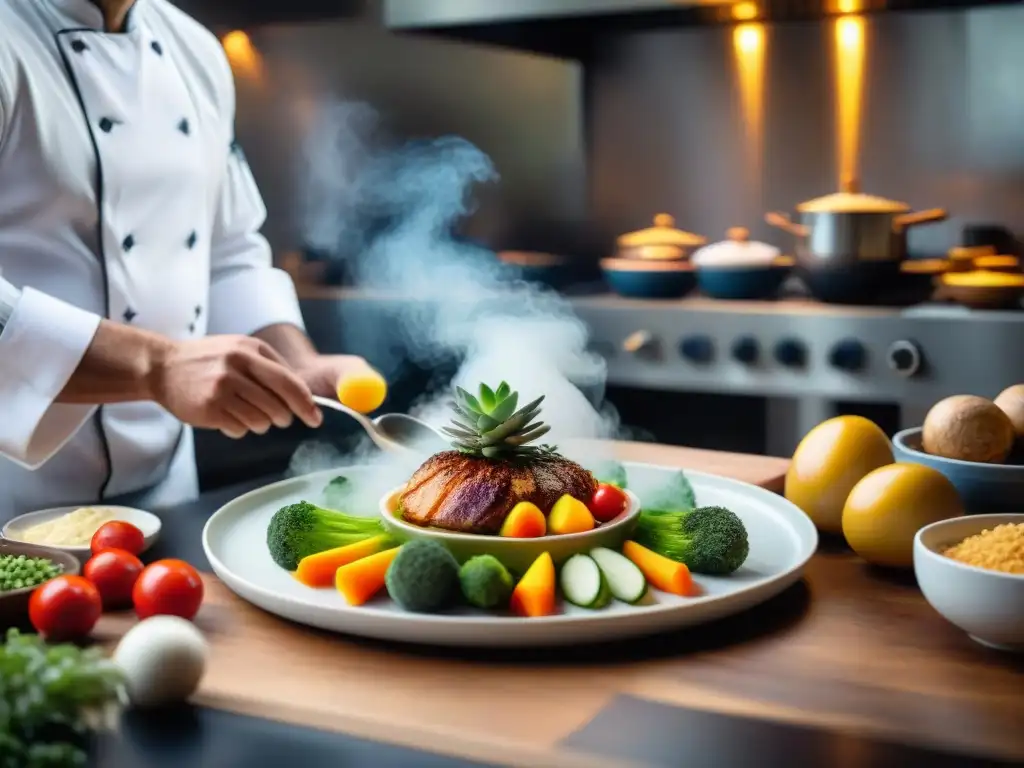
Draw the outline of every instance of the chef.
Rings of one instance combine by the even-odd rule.
[[[106,500],[126,501],[145,507],[183,502],[198,492],[191,426],[218,429],[232,437],[289,425],[294,417],[314,427],[323,419],[311,394],[331,395],[341,374],[366,362],[351,356],[319,356],[305,335],[294,288],[287,274],[273,268],[268,244],[259,233],[266,212],[234,133],[233,77],[217,38],[165,0],[2,0],[0,14],[0,520],[33,509]]]

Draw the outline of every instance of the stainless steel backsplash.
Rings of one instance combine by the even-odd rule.
[[[594,217],[620,232],[646,225],[657,210],[675,214],[679,225],[718,240],[729,226],[748,226],[754,236],[787,247],[788,237],[762,223],[765,210],[791,210],[795,203],[837,190],[831,24],[801,23],[768,27],[765,59],[763,152],[753,161],[746,148],[731,28],[667,30],[606,40],[588,74],[591,200]],[[910,250],[938,254],[957,242],[964,223],[996,222],[1024,232],[1024,69],[1024,7],[1005,7],[966,11],[868,16],[860,163],[863,190],[908,202],[919,208],[948,207],[950,221],[912,230]]]
[[[303,143],[316,107],[333,100],[367,103],[380,113],[381,130],[408,139],[454,134],[470,140],[491,157],[501,176],[500,182],[479,189],[480,203],[468,235],[498,241],[509,226],[548,216],[579,221],[585,211],[584,162],[581,110],[581,69],[575,63],[433,39],[393,35],[367,20],[262,26],[248,32],[262,59],[262,78],[237,77],[237,132],[269,208],[266,233],[278,251],[302,246],[300,211]]]
[[[587,65],[433,38],[391,34],[367,21],[265,26],[251,32],[267,73],[260,82],[238,82],[238,131],[269,206],[267,233],[278,250],[302,245],[301,220],[297,213],[301,146],[312,108],[330,97],[367,102],[380,111],[384,126],[408,138],[456,132],[492,156],[503,180],[480,191],[481,201],[469,234],[499,243],[504,231],[534,220],[579,222],[585,218],[606,234],[646,226],[656,211],[672,212],[681,226],[718,240],[731,225],[748,226],[755,237],[788,247],[788,237],[763,225],[763,214],[835,190],[837,183],[830,23],[777,24],[767,29],[762,155],[755,162],[747,152],[730,27],[671,29],[604,39]],[[914,229],[909,244],[914,253],[937,253],[956,243],[964,223],[1000,223],[1024,232],[1024,30],[1024,6],[869,17],[860,165],[862,189],[923,207],[945,206],[952,213],[949,222]]]

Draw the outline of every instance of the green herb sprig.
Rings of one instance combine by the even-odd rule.
[[[75,768],[88,765],[87,747],[91,733],[112,727],[124,701],[124,678],[119,669],[96,648],[83,649],[71,644],[47,644],[37,635],[24,635],[11,628],[0,650],[0,768]]]

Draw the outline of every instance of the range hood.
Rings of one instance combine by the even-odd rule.
[[[303,22],[358,18],[380,13],[380,0],[175,0],[175,4],[207,26],[213,28],[241,28],[246,29],[270,24]]]
[[[982,6],[1017,4],[1019,0],[383,0],[383,19],[394,30],[415,31],[574,58],[586,58],[595,40],[605,35],[678,26],[706,25],[758,20],[772,22],[820,19],[849,12],[868,13],[910,11],[931,11]]]

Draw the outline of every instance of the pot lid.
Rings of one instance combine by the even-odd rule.
[[[740,227],[735,227],[728,230],[726,240],[708,245],[697,250],[690,259],[697,266],[766,266],[772,264],[780,255],[779,249],[769,244],[750,240],[748,229]]]
[[[654,218],[652,227],[621,235],[617,241],[620,247],[634,247],[650,245],[673,245],[687,247],[701,245],[707,242],[704,237],[675,228],[675,220],[671,215],[664,213],[659,213]]]
[[[889,213],[894,214],[905,213],[910,210],[910,206],[906,203],[866,194],[859,192],[859,186],[856,179],[846,179],[841,185],[841,191],[801,203],[797,206],[797,210],[802,213]]]

